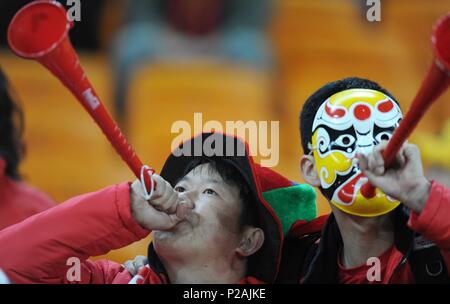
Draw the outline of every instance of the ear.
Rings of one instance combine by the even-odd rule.
[[[311,155],[303,155],[300,162],[300,171],[302,176],[307,183],[313,186],[318,187],[321,185],[319,176],[318,175],[314,157]]]
[[[263,230],[261,228],[253,227],[246,227],[242,235],[241,241],[238,248],[236,250],[238,254],[243,257],[247,257],[257,252],[262,246],[265,238]]]

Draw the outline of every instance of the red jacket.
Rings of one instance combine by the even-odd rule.
[[[6,165],[3,159],[0,158],[0,230],[1,230],[11,225],[18,223],[35,214],[55,206],[55,202],[45,194],[23,182],[13,180],[5,175],[5,171]]]
[[[51,209],[29,218],[23,222],[8,228],[0,232],[0,266],[13,283],[70,283],[67,277],[68,271],[74,264],[65,265],[71,257],[79,258],[81,262],[81,280],[73,283],[92,284],[126,284],[132,279],[131,275],[119,264],[108,260],[92,261],[88,257],[106,254],[111,250],[123,247],[146,237],[151,232],[142,228],[132,217],[130,205],[130,188],[128,182],[95,192],[76,197]],[[152,284],[167,283],[166,275],[159,273],[152,269],[148,282]],[[257,283],[251,278],[245,278],[240,283]]]
[[[410,210],[410,215],[407,223],[408,227],[421,235],[424,239],[433,243],[439,248],[445,264],[448,274],[450,274],[450,191],[434,181],[430,195],[425,207],[419,215]],[[412,271],[410,262],[406,263],[402,266],[402,261],[404,254],[394,246],[394,247],[386,253],[390,254],[386,258],[385,269],[381,279],[381,284],[415,283],[414,275]],[[368,283],[364,274],[364,277],[360,276],[359,281],[356,277],[348,282],[352,283]],[[423,243],[421,247],[426,247],[427,243]]]
[[[385,258],[385,268],[380,283],[415,283],[415,277],[412,270],[410,257],[415,254],[413,261],[416,270],[424,268],[431,262],[435,261],[435,254],[429,262],[430,256],[417,255],[423,248],[429,252],[430,242],[435,244],[437,252],[441,254],[448,274],[450,274],[450,190],[437,183],[433,182],[429,198],[422,212],[418,215],[411,211],[407,215],[402,208],[396,209],[395,232],[395,245]],[[333,215],[321,217],[307,224],[300,223],[298,227],[294,227],[290,237],[285,244],[295,249],[290,253],[285,249],[285,263],[280,270],[284,281],[295,280],[305,283],[340,283],[340,278],[338,263],[339,253],[342,246],[342,238]],[[358,283],[368,283],[365,275],[360,272],[357,277],[349,278],[349,282]],[[289,268],[295,269],[302,268],[301,273],[294,274],[290,273]],[[303,250],[297,250],[300,246]]]

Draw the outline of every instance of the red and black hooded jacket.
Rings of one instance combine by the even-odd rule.
[[[430,196],[424,209],[420,215],[416,214],[405,207],[399,206],[394,212],[394,248],[389,259],[382,283],[449,283],[450,263],[450,190],[437,183],[433,182]],[[282,283],[329,284],[340,283],[338,263],[339,253],[343,246],[341,234],[334,216],[330,214],[292,228],[285,240],[281,267],[277,282]]]
[[[131,275],[121,264],[107,260],[92,261],[89,257],[103,255],[114,249],[121,248],[148,236],[150,231],[143,229],[132,217],[130,205],[130,183],[122,183],[96,192],[78,196],[51,209],[31,217],[21,223],[12,226],[0,232],[0,267],[13,283],[41,283],[126,284],[133,280]],[[309,220],[315,217],[314,191],[309,187],[293,183],[268,168],[263,168],[255,164],[248,152],[248,147],[236,138],[218,134],[201,134],[200,142],[221,138],[235,146],[245,145],[244,154],[236,158],[227,156],[231,165],[238,167],[253,191],[260,219],[266,221],[261,223],[266,235],[266,242],[259,253],[251,258],[247,275],[240,283],[272,283],[275,279],[280,261],[283,237],[283,233],[289,230],[296,220]],[[149,252],[150,267],[144,283],[153,284],[169,283],[164,268],[150,245]],[[172,153],[162,171],[162,176],[172,183],[184,172],[185,165],[190,162],[191,156],[178,158]],[[78,278],[71,276],[70,270],[74,265],[74,259],[79,261],[81,272]],[[199,157],[221,157],[220,155],[210,156],[203,155]],[[304,214],[299,214],[304,210],[310,210]]]

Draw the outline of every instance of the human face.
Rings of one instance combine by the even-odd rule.
[[[355,161],[356,153],[369,154],[380,141],[390,139],[392,134],[402,117],[401,109],[390,97],[378,91],[365,89],[350,89],[335,94],[323,103],[316,114],[313,124],[312,146],[318,174],[323,192],[333,205],[345,212],[351,214],[368,217],[381,215],[389,212],[398,206],[399,202],[387,196],[377,188],[375,197],[367,198],[362,195],[360,189],[365,180],[360,180],[363,176]]]
[[[188,217],[169,231],[154,231],[154,246],[159,255],[169,254],[181,254],[185,257],[197,257],[207,254],[212,256],[232,254],[239,245],[240,235],[239,219],[242,204],[237,187],[228,185],[217,172],[213,171],[209,164],[203,164],[194,168],[175,185],[174,189],[180,193],[180,198],[194,203],[195,207]]]

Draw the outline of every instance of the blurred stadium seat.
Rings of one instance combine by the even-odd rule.
[[[219,121],[225,128],[225,121],[250,120],[265,121],[271,118],[269,94],[270,82],[269,76],[257,71],[236,66],[229,66],[199,63],[190,63],[184,65],[164,64],[152,65],[142,69],[133,82],[130,96],[132,101],[130,115],[131,121],[130,138],[144,159],[149,160],[156,168],[161,168],[166,157],[168,156],[172,141],[179,133],[171,134],[171,129],[173,122],[181,120],[186,121],[193,125],[195,112],[203,113],[203,123],[209,120]]]

